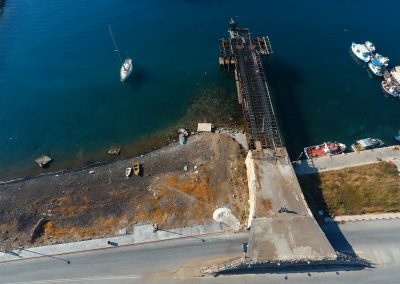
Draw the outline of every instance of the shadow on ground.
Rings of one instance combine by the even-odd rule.
[[[182,233],[172,231],[166,230],[158,230],[161,231],[167,232],[169,233],[179,235],[184,237],[197,239],[201,241],[201,242],[205,242],[205,239],[191,235],[186,235]]]
[[[38,255],[42,257],[48,257],[48,258],[56,260],[66,262],[64,263],[70,264],[71,262],[70,260],[59,257],[58,257],[51,255],[40,253],[30,249],[21,249],[21,251],[26,251],[26,252]],[[22,258],[19,254],[14,252],[10,252],[10,254],[17,256],[21,258]]]
[[[322,192],[322,183],[319,175],[315,174],[305,175],[297,176],[299,182],[305,198],[308,205],[311,210],[314,217],[327,237],[333,248],[337,251],[344,253],[353,257],[357,257],[351,245],[341,231],[337,223],[325,223],[325,217],[333,217],[326,213],[330,211],[327,209],[329,209]],[[321,216],[320,210],[322,214]]]
[[[257,274],[284,274],[286,278],[289,273],[306,273],[310,276],[311,273],[335,272],[338,274],[342,271],[356,271],[366,269],[375,268],[375,264],[363,259],[340,255],[337,259],[333,260],[305,261],[281,262],[275,261],[276,262],[258,263],[253,264],[245,263],[235,267],[226,267],[217,272],[213,273],[214,276],[225,275]]]

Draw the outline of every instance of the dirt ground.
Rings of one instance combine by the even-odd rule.
[[[397,167],[393,164],[386,162],[381,162],[368,165],[349,168],[337,171],[324,172],[317,174],[303,175],[297,176],[307,201],[315,216],[319,210],[323,209],[325,213],[333,216],[372,213],[400,212],[400,177]]]
[[[183,146],[175,143],[135,159],[130,159],[84,170],[48,175],[0,185],[0,251],[21,246],[33,246],[58,243],[117,235],[120,228],[127,228],[128,233],[132,232],[132,224],[155,223],[162,229],[169,229],[212,222],[212,213],[218,207],[228,207],[244,224],[247,218],[248,194],[246,171],[244,162],[245,153],[237,142],[226,134],[207,133],[190,137],[187,145]],[[132,165],[133,161],[138,161],[143,165],[142,176],[125,177],[125,168]],[[31,242],[32,233],[38,223],[43,223],[37,237]],[[94,170],[95,174],[90,174],[89,170]]]

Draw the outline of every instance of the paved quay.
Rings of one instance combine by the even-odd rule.
[[[338,170],[350,167],[359,166],[374,163],[381,161],[391,161],[395,163],[400,169],[400,146],[391,146],[387,147],[364,151],[358,152],[344,153],[340,155],[330,156],[304,160],[295,161],[291,162],[296,173],[296,174],[300,175],[311,174],[328,171],[334,170]]]
[[[85,251],[102,249],[129,245],[140,244],[151,242],[183,238],[192,238],[202,240],[201,236],[226,232],[226,227],[218,223],[210,223],[210,224],[167,230],[156,230],[152,224],[140,225],[134,226],[133,234],[106,238],[60,244],[37,247],[23,248],[7,252],[0,252],[0,263],[4,262],[50,256],[69,253],[73,253]]]

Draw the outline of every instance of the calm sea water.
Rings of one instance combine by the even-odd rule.
[[[4,13],[0,18],[0,176],[31,171],[37,167],[32,161],[39,155],[47,153],[55,157],[57,164],[73,160],[84,163],[106,150],[112,144],[125,144],[134,142],[144,135],[160,130],[179,119],[196,92],[202,88],[225,86],[226,80],[221,76],[218,64],[218,39],[227,36],[227,22],[230,17],[237,17],[241,26],[250,27],[255,35],[269,35],[275,54],[266,60],[266,71],[284,139],[292,158],[296,158],[304,146],[328,140],[336,140],[349,144],[355,140],[366,137],[379,137],[389,144],[400,128],[400,101],[385,97],[380,89],[379,80],[368,73],[366,66],[354,60],[350,54],[350,43],[368,40],[374,42],[379,52],[389,57],[393,65],[400,65],[398,18],[400,2],[396,0],[377,1],[321,1],[307,0],[267,1],[145,0],[49,1],[9,0],[6,4]],[[123,85],[119,81],[119,64],[108,30],[108,23],[112,28],[122,54],[133,56],[135,65],[133,77]],[[376,9],[383,12],[377,17]]]

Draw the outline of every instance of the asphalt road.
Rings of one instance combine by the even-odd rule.
[[[372,262],[374,267],[359,271],[349,271],[310,273],[268,274],[209,277],[199,277],[193,276],[197,268],[210,259],[230,258],[241,255],[241,243],[247,241],[247,234],[242,234],[207,237],[204,242],[200,239],[195,238],[116,248],[111,249],[51,257],[0,264],[0,283],[141,283],[275,283],[398,283],[400,278],[400,247],[398,243],[400,236],[400,220],[381,221],[373,221],[351,222],[340,226],[340,230],[334,225],[326,225],[325,231],[336,249],[350,253],[354,252]],[[67,260],[72,263],[67,264]]]

